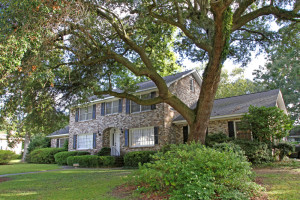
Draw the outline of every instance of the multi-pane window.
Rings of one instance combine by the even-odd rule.
[[[63,148],[64,144],[67,139],[68,138],[60,138],[59,141],[59,145],[58,146],[59,148]]]
[[[139,128],[131,129],[130,132],[130,146],[133,147],[151,146],[154,146],[154,128],[152,127],[149,127],[145,128]]]
[[[140,105],[136,103],[133,101],[131,101],[131,106],[130,104],[131,109],[131,113],[145,111],[151,110],[151,105]],[[142,99],[151,99],[151,93],[147,93],[147,94],[140,95],[139,97]]]
[[[106,107],[105,105],[106,109],[106,114],[111,114],[118,113],[119,105],[119,100],[115,100],[117,101],[107,102],[106,103]]]
[[[93,111],[93,107],[92,105],[90,106],[84,107],[79,109],[79,121],[91,120],[92,118]]]
[[[194,83],[194,79],[192,77],[190,80],[190,89],[193,93],[195,90]]]
[[[77,149],[93,149],[93,134],[85,134],[81,135],[78,135],[77,138]]]
[[[241,128],[242,126],[242,122],[240,121],[236,121],[234,122],[235,126],[235,137],[238,139],[246,139],[251,140],[251,133],[249,129],[248,131]]]

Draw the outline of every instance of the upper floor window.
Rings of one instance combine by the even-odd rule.
[[[93,105],[85,107],[79,109],[79,121],[91,120],[93,116]]]
[[[193,93],[195,91],[194,80],[192,77],[190,80],[190,89]]]
[[[130,102],[131,113],[133,113],[138,112],[151,110],[151,105],[140,105],[136,103],[133,101]],[[151,99],[151,93],[147,93],[147,94],[140,95],[137,97],[140,97],[142,99]]]
[[[106,102],[105,110],[105,114],[111,114],[118,113],[119,111],[119,100],[115,100],[117,101]]]

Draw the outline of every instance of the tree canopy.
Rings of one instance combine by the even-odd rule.
[[[190,126],[189,140],[204,142],[206,130],[220,78],[222,63],[229,58],[246,65],[250,58],[250,51],[256,49],[258,44],[263,49],[282,36],[270,29],[270,22],[277,20],[280,24],[298,23],[300,4],[298,0],[183,0],[167,1],[145,0],[141,1],[123,0],[102,1],[98,0],[75,1],[61,0],[57,1],[41,0],[0,0],[1,10],[0,27],[0,48],[1,92],[19,93],[20,89],[15,89],[14,84],[20,81],[27,86],[26,79],[31,79],[36,87],[33,91],[41,91],[47,95],[58,94],[69,101],[77,100],[92,95],[102,95],[107,94],[132,100],[139,104],[148,105],[166,102],[179,112],[187,121]],[[195,61],[202,61],[207,63],[203,74],[203,80],[196,109],[192,109],[170,92],[162,77],[165,74],[178,70],[178,65],[183,57]],[[136,88],[135,84],[141,77],[145,77],[152,80],[158,88],[158,95],[152,99],[143,100],[133,94]],[[114,88],[119,88],[123,92],[116,92]]]

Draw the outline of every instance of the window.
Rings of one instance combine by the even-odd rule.
[[[135,101],[130,101],[131,105],[130,104],[131,109],[131,113],[145,111],[151,110],[151,105],[140,105],[134,102]],[[151,93],[148,93],[146,94],[138,96],[142,99],[151,99]]]
[[[190,80],[190,89],[193,93],[195,90],[194,83],[194,79],[192,77]]]
[[[85,134],[81,135],[78,135],[77,138],[77,149],[93,149],[93,134]]]
[[[144,128],[139,128],[131,129],[130,132],[130,140],[131,138],[130,145],[132,147],[137,147],[150,146],[154,146],[154,127],[148,127]]]
[[[251,132],[249,131],[244,130],[240,127],[242,127],[242,122],[240,121],[236,121],[234,122],[235,134],[235,138],[240,139],[247,139],[251,140]]]
[[[68,138],[60,138],[58,144],[58,148],[63,148],[64,144],[67,139]]]
[[[91,120],[92,119],[93,111],[93,107],[92,105],[90,106],[84,107],[79,109],[79,121]]]
[[[117,101],[107,102],[106,103],[106,109],[105,107],[106,111],[106,114],[111,114],[118,113],[119,109],[119,100],[115,100]]]

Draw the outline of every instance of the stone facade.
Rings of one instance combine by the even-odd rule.
[[[51,147],[52,148],[57,148],[57,139],[67,139],[70,137],[66,136],[61,137],[51,138],[51,143],[50,141]]]
[[[178,128],[172,124],[172,120],[179,114],[166,103],[161,103],[156,105],[156,109],[137,113],[126,114],[126,102],[123,98],[122,113],[101,116],[101,103],[96,103],[96,119],[75,122],[75,109],[70,110],[69,133],[69,151],[74,151],[73,146],[73,136],[76,135],[91,133],[97,133],[96,140],[96,148],[88,150],[93,154],[97,153],[102,147],[110,147],[110,131],[112,128],[116,128],[120,130],[120,153],[124,154],[131,151],[150,150],[159,150],[164,144],[176,143],[176,131]],[[158,144],[150,147],[135,147],[125,146],[125,136],[124,129],[141,128],[143,127],[158,127]],[[200,90],[199,84],[194,79],[194,91],[190,91],[190,79],[193,78],[191,74],[178,80],[170,85],[170,91],[183,101],[185,104],[191,105],[197,101]]]

